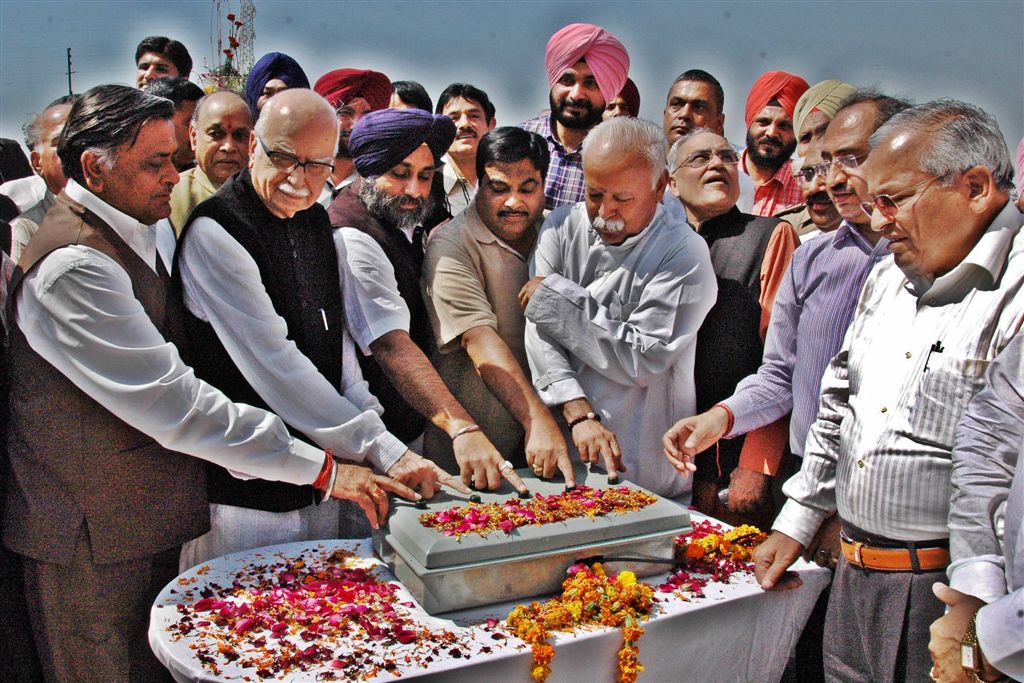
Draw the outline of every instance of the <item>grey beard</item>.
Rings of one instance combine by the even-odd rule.
[[[406,230],[420,225],[432,206],[432,197],[425,200],[408,197],[404,195],[392,196],[378,189],[375,184],[376,177],[369,177],[364,179],[360,187],[359,196],[367,211],[385,227]],[[419,205],[419,209],[399,209],[397,205],[404,201],[416,201]]]

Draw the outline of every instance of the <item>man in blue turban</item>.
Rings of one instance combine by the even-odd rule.
[[[288,55],[276,51],[265,55],[256,62],[250,71],[246,83],[244,96],[253,113],[254,119],[258,118],[259,113],[266,101],[276,93],[291,88],[310,88],[309,80],[299,64]]]
[[[424,255],[424,219],[431,207],[431,185],[442,158],[456,135],[456,126],[449,117],[415,109],[385,109],[365,114],[350,133],[349,146],[360,180],[344,189],[328,208],[340,262],[343,258],[352,277],[345,288],[350,332],[363,351],[359,358],[365,380],[384,408],[384,425],[414,450],[421,441],[427,419],[450,437],[464,483],[487,489],[497,489],[505,476],[518,490],[526,490],[522,482],[450,391],[429,361],[434,337],[419,285]]]

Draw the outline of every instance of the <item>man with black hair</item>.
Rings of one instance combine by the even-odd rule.
[[[175,112],[173,119],[178,146],[172,159],[176,169],[180,173],[195,166],[195,153],[191,144],[189,129],[198,101],[204,97],[204,92],[195,84],[182,77],[163,77],[150,80],[142,89],[147,93],[170,100],[174,104]]]
[[[418,109],[429,112],[433,110],[432,101],[424,86],[415,81],[396,81],[392,82],[393,91],[388,107],[395,109]]]
[[[529,260],[543,216],[544,199],[543,188],[549,157],[546,142],[538,135],[513,127],[502,127],[484,135],[478,146],[475,171],[481,181],[478,193],[465,211],[437,230],[428,244],[423,279],[424,295],[439,347],[433,359],[441,377],[501,452],[518,466],[530,465],[539,476],[549,477],[560,470],[571,485],[573,478],[565,441],[555,420],[531,384],[524,342],[525,320],[516,295],[529,279]],[[451,443],[439,430],[428,428],[424,450],[443,465],[455,461]]]
[[[456,137],[444,158],[442,177],[451,213],[456,216],[467,207],[475,194],[478,182],[476,158],[478,146],[481,138],[496,126],[494,106],[485,92],[469,84],[452,83],[439,96],[436,113],[446,115],[456,123]]]
[[[148,83],[158,78],[165,77],[179,77],[187,79],[191,72],[193,63],[190,54],[183,44],[176,40],[161,36],[150,36],[145,38],[138,44],[135,54],[135,62],[137,71],[136,80],[136,87],[142,89]]]
[[[23,255],[11,281],[8,452],[11,473],[5,503],[3,542],[23,559],[31,623],[48,682],[171,680],[147,645],[148,612],[159,591],[177,574],[180,545],[210,528],[202,459],[219,464],[240,475],[314,486],[321,494],[358,500],[375,521],[387,513],[385,489],[416,498],[409,488],[357,466],[337,464],[322,451],[292,438],[282,420],[267,411],[237,403],[197,377],[178,354],[187,347],[183,305],[173,296],[170,279],[156,254],[153,224],[170,214],[169,196],[178,175],[170,160],[176,146],[170,102],[125,86],[105,85],[85,92],[72,108],[57,147],[68,183]]]

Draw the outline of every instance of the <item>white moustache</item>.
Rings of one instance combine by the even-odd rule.
[[[593,219],[592,223],[595,230],[608,233],[618,233],[624,231],[626,226],[625,223],[622,219],[616,219],[606,220],[599,216],[598,216]]]
[[[278,190],[285,194],[298,198],[307,198],[310,194],[309,189],[305,186],[297,188],[292,186],[287,180],[278,185]]]

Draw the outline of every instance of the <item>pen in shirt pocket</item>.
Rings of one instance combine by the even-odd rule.
[[[319,310],[323,323],[325,331],[329,331],[329,327],[325,311],[322,307]]]

